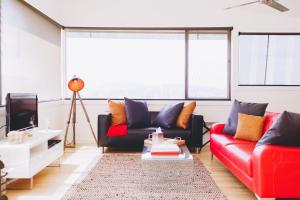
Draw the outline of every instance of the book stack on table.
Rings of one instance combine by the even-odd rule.
[[[177,144],[153,144],[151,148],[151,155],[154,156],[179,156],[180,152],[180,149]]]

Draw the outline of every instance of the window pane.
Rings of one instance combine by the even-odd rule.
[[[188,51],[189,55],[188,84],[188,98],[214,99],[223,99],[228,98],[228,41],[227,34],[212,34],[190,33],[189,36],[189,49]]]
[[[300,35],[270,35],[269,42],[268,64],[267,69],[267,85],[300,85],[300,77],[299,79],[300,71]]]
[[[267,58],[268,35],[240,35],[239,60],[239,84],[244,85],[261,85],[265,84],[265,74]]]
[[[136,32],[132,31],[120,32],[109,32],[67,32],[66,51],[67,78],[69,79],[75,74],[84,80],[86,87],[81,91],[81,96],[87,98],[120,98],[127,97],[139,99],[184,99],[184,48],[184,32]]]

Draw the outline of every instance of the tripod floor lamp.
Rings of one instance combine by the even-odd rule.
[[[76,100],[79,100],[79,101],[84,112],[85,116],[90,128],[94,139],[97,145],[97,140],[93,129],[91,125],[90,120],[85,107],[82,100],[80,95],[79,92],[81,90],[84,88],[84,81],[81,79],[75,76],[68,82],[68,87],[73,93],[71,104],[71,107],[69,113],[66,130],[65,129],[64,147],[67,148],[75,148],[76,144],[76,133],[75,135],[76,129]],[[71,117],[72,119],[72,135],[70,143],[68,140],[68,133]]]

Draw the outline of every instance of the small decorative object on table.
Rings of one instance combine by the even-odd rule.
[[[10,143],[13,144],[19,144],[24,142],[24,139],[28,138],[32,136],[32,133],[28,131],[10,131],[7,135]]]
[[[152,144],[159,144],[163,142],[164,140],[163,132],[162,131],[160,127],[156,129],[156,131],[151,134],[148,135],[148,138],[149,140],[152,139]]]
[[[179,137],[177,137],[173,139],[171,138],[164,138],[164,142],[163,140],[162,144],[178,144],[176,145],[181,146],[185,145],[185,140],[183,140]],[[145,139],[144,142],[144,146],[152,146],[153,143],[151,139]]]
[[[149,146],[151,149],[150,151],[152,156],[178,156],[180,153],[180,149],[178,146],[176,141],[182,138],[168,139],[163,137],[163,133],[160,127],[156,129],[156,131],[149,135],[148,140],[147,138],[144,142],[145,146]]]
[[[173,138],[175,139],[169,138],[164,138],[163,133],[160,127],[156,129],[156,131],[151,134],[149,134],[148,139],[145,139],[144,142],[144,146],[151,146],[155,144],[177,144],[178,146],[185,145],[185,140],[183,140],[179,137]]]

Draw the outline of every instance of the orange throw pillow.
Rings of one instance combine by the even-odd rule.
[[[119,125],[126,124],[127,121],[126,118],[125,104],[122,102],[117,102],[110,100],[108,100],[108,106],[112,115],[112,125]]]
[[[192,102],[183,107],[183,108],[180,113],[177,119],[176,126],[185,129],[188,127],[188,123],[191,116],[194,111],[194,110],[196,106],[196,101],[192,101]]]
[[[243,114],[244,113],[238,113],[238,122],[236,134],[235,134],[234,138],[239,139],[247,140],[251,141],[256,142],[262,137],[263,130],[265,118],[264,116],[259,116]]]

